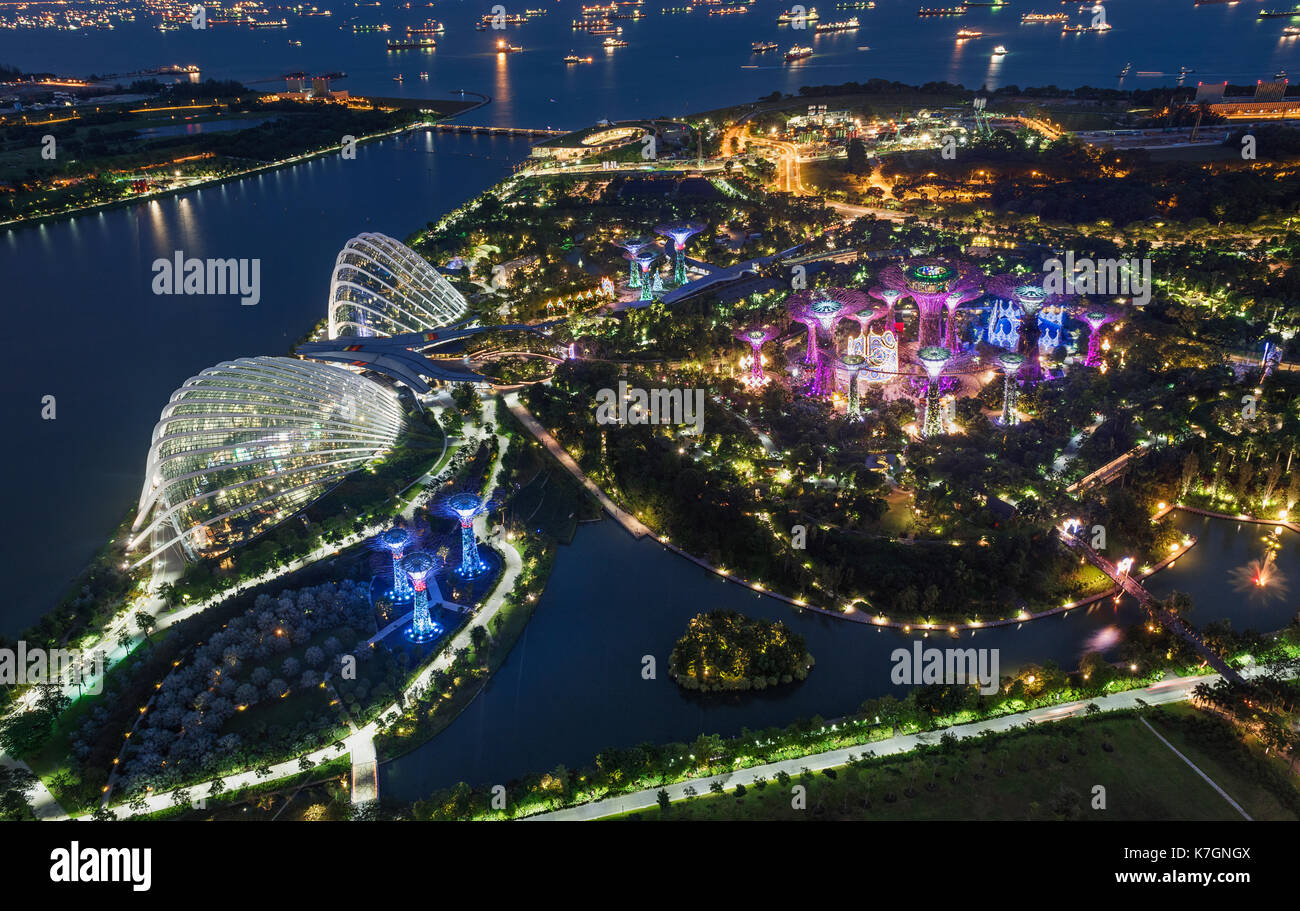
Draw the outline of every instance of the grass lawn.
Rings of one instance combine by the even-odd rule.
[[[840,769],[797,777],[786,788],[773,780],[743,793],[704,794],[672,805],[666,816],[658,807],[619,818],[715,820],[735,819],[978,820],[1072,819],[1087,820],[1241,820],[1242,816],[1135,717],[1102,715],[963,744],[924,756],[912,754]],[[1153,726],[1257,819],[1295,820],[1299,817],[1253,773],[1255,767],[1235,752],[1233,739],[1198,737],[1175,721],[1201,714],[1187,704],[1158,709],[1149,716]],[[807,786],[807,809],[792,809],[790,787],[801,782]],[[1105,787],[1105,809],[1092,809],[1093,788]],[[1292,806],[1300,794],[1294,777],[1290,778]],[[1269,762],[1257,749],[1250,750],[1255,763]]]

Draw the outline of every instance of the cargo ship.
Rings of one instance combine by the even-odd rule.
[[[406,26],[406,34],[442,34],[445,30],[445,26],[440,22],[431,20],[426,22],[421,26]]]
[[[1047,13],[1029,12],[1021,15],[1021,24],[1029,24],[1055,22],[1065,22],[1069,19],[1067,13]]]
[[[622,48],[628,46],[628,41],[613,37],[606,37],[602,43],[602,46],[607,49]]]
[[[803,59],[812,56],[813,52],[812,48],[808,46],[796,46],[791,47],[785,54],[785,59],[788,61]]]
[[[957,31],[956,36],[957,40],[966,40],[978,38],[983,36],[982,32],[978,30],[967,28],[963,28]]]
[[[786,24],[797,21],[808,22],[819,21],[819,15],[816,7],[811,7],[801,14],[797,14],[792,10],[783,11],[777,18],[777,24]]]
[[[436,46],[436,41],[432,38],[413,38],[411,39],[389,39],[386,43],[388,51],[417,50],[433,50]]]
[[[586,57],[581,57],[572,52],[563,58],[565,64],[573,64],[590,63],[594,62],[594,58],[590,56]]]
[[[1294,26],[1287,26],[1283,28],[1282,33],[1285,36],[1291,37],[1300,36],[1300,27]]]
[[[1073,25],[1069,24],[1063,25],[1062,29],[1063,33],[1103,32],[1110,30],[1113,27],[1107,23],[1100,23],[1096,25]]]
[[[1295,18],[1300,17],[1300,6],[1291,10],[1284,11],[1276,10],[1263,10],[1258,13],[1258,18]]]
[[[754,53],[763,53],[777,49],[779,45],[775,42],[753,42],[751,46]]]
[[[954,16],[964,15],[967,10],[965,6],[959,7],[925,8],[918,9],[917,17]]]
[[[834,22],[821,23],[817,25],[814,30],[816,33],[855,30],[860,27],[858,17],[853,17],[847,20]]]
[[[523,51],[522,46],[509,44],[505,39],[499,39],[496,43],[496,50],[499,55],[504,54],[515,53]]]

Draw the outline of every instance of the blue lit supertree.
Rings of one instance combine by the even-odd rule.
[[[686,283],[686,265],[685,246],[688,239],[692,236],[704,230],[704,224],[699,222],[676,222],[655,227],[655,232],[660,235],[669,238],[673,241],[673,284],[679,286]]]
[[[479,555],[473,525],[475,517],[490,510],[492,505],[473,493],[464,492],[451,495],[443,501],[442,506],[445,513],[455,517],[459,522],[461,534],[461,561],[452,571],[460,578],[466,580],[475,578],[488,570],[488,565]]]
[[[443,628],[431,618],[429,610],[429,598],[427,588],[427,578],[436,572],[439,566],[439,562],[436,557],[424,552],[416,552],[402,558],[401,569],[409,578],[413,591],[414,602],[411,626],[405,632],[405,638],[414,643],[422,643],[432,641],[442,634]]]
[[[401,601],[409,600],[412,596],[413,591],[406,575],[401,569],[401,563],[407,550],[413,542],[413,536],[407,528],[394,527],[378,535],[378,542],[391,553],[393,573],[392,595],[394,600]]]
[[[641,278],[636,257],[647,247],[651,246],[654,242],[652,238],[630,238],[617,243],[626,251],[626,258],[631,261],[629,276],[629,288],[641,288]]]

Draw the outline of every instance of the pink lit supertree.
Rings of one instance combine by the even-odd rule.
[[[884,302],[887,308],[889,324],[888,328],[892,330],[897,322],[896,318],[895,307],[898,300],[903,294],[901,290],[876,286],[868,291],[869,295]]]
[[[1063,295],[1045,290],[1045,273],[1037,272],[1016,274],[1010,273],[993,277],[988,283],[988,293],[1002,299],[1015,301],[1022,311],[1022,315],[1017,347],[1018,352],[1025,356],[1025,362],[1021,374],[1026,382],[1035,382],[1043,377],[1039,356],[1039,340],[1038,313],[1043,307],[1057,304]]]
[[[1091,308],[1079,316],[1089,327],[1090,331],[1085,362],[1085,366],[1094,367],[1100,365],[1100,330],[1102,326],[1114,320],[1117,316],[1112,312],[1096,308]]]
[[[954,299],[953,309],[962,302],[979,295],[984,276],[973,266],[960,260],[940,259],[917,259],[886,267],[878,276],[881,287],[910,297],[916,302],[920,315],[918,342],[919,347],[936,346],[941,339],[940,314],[950,298]]]
[[[779,332],[776,327],[769,325],[754,325],[735,331],[735,337],[740,340],[749,344],[752,349],[752,363],[748,375],[742,379],[746,386],[752,389],[760,387],[768,381],[763,369],[761,349],[764,343],[778,336]]]
[[[822,288],[794,292],[787,300],[787,312],[792,320],[803,323],[808,327],[808,342],[804,364],[813,368],[814,375],[809,394],[817,397],[829,391],[830,358],[835,354],[834,336],[836,327],[842,319],[851,318],[863,325],[862,311],[874,310],[866,293],[854,289],[836,288]]]

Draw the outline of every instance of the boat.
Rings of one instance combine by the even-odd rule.
[[[622,35],[622,27],[602,27],[600,28],[593,28],[589,30],[589,33],[594,36]]]
[[[386,43],[388,51],[415,50],[431,50],[437,47],[435,38],[425,38],[403,39],[389,39]]]
[[[992,52],[992,57],[997,58],[1004,56],[1008,53],[1007,49],[1002,45],[996,45]]]
[[[1127,76],[1131,70],[1132,62],[1127,62],[1123,69],[1118,75],[1119,78],[1123,78]]]
[[[586,57],[582,57],[572,52],[563,58],[564,62],[568,64],[592,63],[595,59],[590,56]]]
[[[1100,23],[1096,25],[1073,25],[1067,24],[1062,26],[1063,33],[1078,33],[1094,31],[1097,32],[1104,32],[1109,30],[1113,27],[1107,23]]]
[[[628,45],[628,41],[613,37],[606,37],[602,43],[602,46],[608,49],[627,47]]]
[[[1069,19],[1067,13],[1047,13],[1029,12],[1021,15],[1021,24],[1029,24],[1055,22],[1065,22]]]
[[[846,31],[847,30],[857,30],[860,26],[859,21],[857,17],[853,17],[847,20],[823,23],[818,24],[814,29],[815,33]]]
[[[1296,26],[1287,26],[1282,30],[1282,34],[1289,37],[1300,36],[1300,27]]]
[[[287,20],[282,19],[280,20],[254,21],[249,23],[249,27],[254,29],[267,28],[288,28]]]
[[[496,46],[496,50],[498,54],[504,54],[520,52],[523,50],[522,46],[509,44],[505,39],[498,39]]]
[[[810,7],[804,12],[797,14],[792,10],[787,10],[780,14],[777,19],[777,24],[786,24],[797,21],[809,22],[818,21],[819,17],[816,7]]]
[[[1281,70],[1274,74],[1274,80],[1287,80],[1288,75],[1286,70]]]
[[[301,47],[302,43],[300,40],[292,39],[288,42],[291,47]]]
[[[353,33],[382,32],[386,32],[390,30],[389,24],[353,24],[352,29]]]
[[[429,77],[427,72],[421,72],[419,75],[421,80],[427,81]]]
[[[982,37],[982,31],[968,28],[962,28],[957,31],[956,36],[958,40],[967,40]]]
[[[392,77],[394,81],[400,83],[404,82],[404,77],[401,73]]]
[[[1300,18],[1300,6],[1290,10],[1262,10],[1257,14],[1257,18]]]
[[[917,13],[918,17],[953,16],[964,15],[967,9],[964,5],[957,7],[929,8],[920,8]]]
[[[430,20],[425,22],[422,26],[407,26],[405,30],[407,34],[440,34],[446,31],[443,23],[434,20]]]
[[[527,17],[522,14],[503,14],[499,16],[493,13],[482,14],[480,21],[481,23],[489,26],[502,23],[510,25],[519,25],[527,22]]]
[[[788,61],[803,59],[812,56],[813,52],[812,48],[808,46],[802,46],[794,45],[786,53],[784,58]]]
[[[753,42],[751,46],[754,53],[762,53],[777,49],[779,45],[775,42]]]

